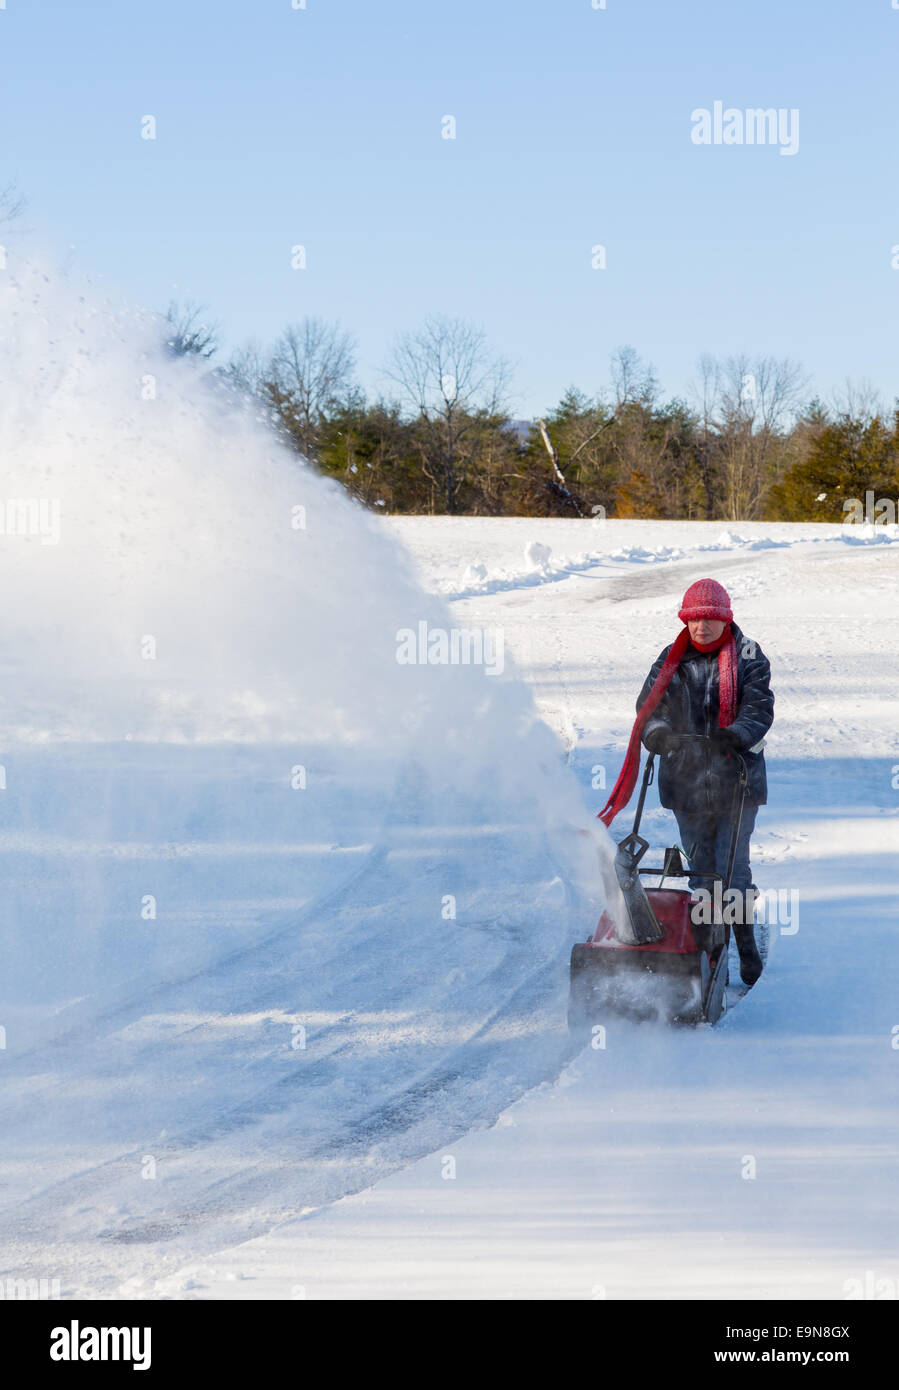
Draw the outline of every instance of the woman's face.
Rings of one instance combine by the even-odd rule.
[[[722,620],[701,619],[688,622],[688,627],[691,639],[695,642],[705,645],[715,642],[722,634],[726,625]]]

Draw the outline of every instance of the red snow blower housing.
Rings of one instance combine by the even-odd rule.
[[[746,762],[737,754],[738,777],[731,809],[732,834],[726,875],[690,873],[677,846],[666,849],[662,868],[638,867],[649,845],[638,833],[647,789],[653,778],[654,754],[648,756],[632,831],[620,842],[615,859],[615,869],[628,920],[616,923],[605,910],[592,937],[572,948],[570,968],[569,1028],[575,1033],[584,1033],[610,1013],[641,1019],[660,1018],[672,1023],[716,1023],[725,1010],[730,928],[726,912],[698,911],[689,889],[663,886],[667,879],[706,878],[722,885],[722,899],[730,886],[747,785]],[[657,886],[644,889],[641,874],[661,878]]]

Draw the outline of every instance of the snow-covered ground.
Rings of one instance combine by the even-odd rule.
[[[894,1172],[899,1130],[899,971],[894,908],[897,872],[896,535],[826,527],[407,518],[373,521],[287,455],[199,369],[160,357],[148,324],[121,309],[92,306],[42,278],[0,286],[1,310],[15,330],[0,349],[0,434],[10,497],[58,499],[58,537],[6,529],[0,549],[4,747],[0,785],[4,966],[0,997],[0,1279],[45,1279],[65,1297],[615,1297],[842,1295],[853,1279],[898,1279]],[[756,881],[779,894],[767,974],[712,1033],[608,1022],[605,1045],[577,1054],[566,1032],[567,955],[602,910],[611,841],[594,818],[619,767],[637,690],[656,652],[673,637],[683,588],[705,573],[728,585],[740,624],[771,655],[778,709],[769,745],[771,800],[755,834]],[[398,661],[398,639],[419,656],[427,639],[462,628],[491,637],[485,666]],[[657,847],[671,836],[668,815],[653,804],[644,822]]]
[[[529,691],[498,647],[488,665],[421,661],[453,625],[449,610],[415,583],[410,563],[381,524],[275,444],[249,407],[194,364],[169,359],[152,322],[31,273],[0,285],[0,313],[11,332],[0,343],[0,443],[9,491],[0,556],[5,612],[0,651],[4,744],[0,830],[6,889],[2,900],[0,1277],[44,1279],[68,1292],[110,1293],[137,1270],[177,1268],[187,1257],[269,1229],[273,1221],[357,1190],[474,1124],[492,1122],[509,1102],[563,1066],[571,1050],[556,1009],[554,967],[574,932],[603,905],[596,850],[610,843],[588,812]]]
[[[899,950],[896,945],[897,807],[894,666],[897,548],[880,542],[854,545],[834,528],[743,527],[727,549],[719,528],[657,523],[544,523],[430,519],[388,523],[412,552],[425,585],[444,591],[473,564],[523,577],[453,605],[458,624],[500,627],[593,810],[604,800],[595,769],[614,779],[640,678],[673,630],[677,601],[689,580],[709,571],[728,585],[742,626],[772,655],[778,714],[769,747],[772,804],[761,815],[753,849],[761,886],[783,890],[786,911],[763,980],[713,1034],[609,1023],[605,1046],[569,1059],[564,1031],[565,947],[581,933],[564,912],[564,885],[550,871],[530,914],[505,882],[504,857],[515,826],[429,835],[410,845],[407,806],[377,848],[329,824],[340,850],[307,845],[312,911],[289,886],[298,858],[261,833],[275,818],[264,810],[251,841],[252,873],[283,901],[279,930],[214,968],[150,990],[138,980],[114,1007],[73,1006],[75,1037],[39,1051],[6,1098],[5,1141],[20,1121],[10,1193],[20,1200],[3,1217],[7,1272],[60,1277],[67,1293],[240,1297],[506,1297],[839,1296],[867,1271],[899,1281],[894,1185],[899,1089]],[[464,897],[457,918],[423,931],[422,881]],[[535,540],[561,561],[552,580],[535,585],[524,550]],[[588,550],[614,556],[584,572],[563,562]],[[192,892],[211,914],[210,883],[199,870]],[[667,814],[649,812],[655,844],[666,841]],[[349,780],[334,804],[352,806],[356,784]],[[306,1029],[305,1048],[287,1044],[295,1023]],[[222,845],[206,872],[226,876]],[[222,783],[209,783],[209,805],[224,797]],[[175,859],[185,873],[193,855],[184,845]],[[140,1179],[148,1159],[158,1176]]]
[[[590,787],[595,767],[616,774],[635,692],[653,657],[676,629],[676,604],[689,581],[708,572],[729,586],[739,622],[772,657],[778,711],[769,744],[770,805],[760,814],[753,850],[759,883],[782,894],[781,922],[772,919],[769,969],[759,984],[714,1030],[689,1033],[609,1021],[604,1047],[588,1050],[503,1112],[495,1126],[443,1141],[420,1160],[358,1194],[309,1211],[258,1239],[187,1266],[159,1284],[158,1292],[196,1297],[847,1298],[864,1289],[899,1289],[895,1172],[899,1135],[899,950],[895,904],[899,854],[895,676],[897,547],[824,527],[732,527],[749,541],[721,548],[721,526],[611,521],[600,532],[586,523],[409,519],[388,523],[415,554],[423,581],[445,592],[474,564],[492,577],[519,568],[522,584],[496,585],[453,606],[461,622],[500,624],[593,807],[605,799]],[[535,584],[524,551],[532,542],[551,547],[561,566],[553,581]],[[588,551],[611,557],[587,573],[563,562]],[[654,844],[665,844],[670,821],[657,806],[650,814]],[[564,961],[556,969],[558,1014],[564,1007]]]

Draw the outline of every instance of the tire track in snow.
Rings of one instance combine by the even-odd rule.
[[[259,938],[230,950],[218,958],[179,970],[149,983],[141,978],[126,981],[113,992],[113,1000],[104,1001],[98,1010],[93,1000],[79,1001],[57,1014],[52,1021],[52,1031],[24,1051],[10,1056],[6,1070],[15,1073],[19,1064],[40,1058],[44,1051],[75,1042],[82,1038],[95,1035],[107,1023],[117,1030],[129,1015],[136,1019],[146,1012],[145,1006],[161,999],[169,992],[209,979],[296,935],[298,928],[313,921],[325,911],[334,908],[383,862],[388,846],[385,830],[416,774],[414,764],[409,764],[399,772],[381,823],[379,836],[374,843],[345,850],[363,854],[362,861],[341,881],[317,894],[293,917]],[[59,1029],[60,1022],[68,1017],[72,1020],[70,1026]]]
[[[373,1181],[365,1152],[389,1135],[392,1153],[380,1160],[379,1175],[419,1156],[446,1132],[455,1138],[476,1123],[487,1122],[528,1087],[558,1074],[571,1052],[567,1037],[553,1046],[551,1056],[521,1070],[521,1046],[508,1062],[519,1062],[516,1082],[507,1073],[494,1080],[485,1104],[473,1115],[465,1093],[472,1082],[488,1076],[503,1055],[503,1024],[533,1022],[533,1009],[547,1006],[564,973],[564,961],[546,954],[487,1016],[470,1020],[466,1040],[451,1047],[435,1064],[417,1068],[390,1096],[365,1104],[334,1136],[315,1131],[285,1159],[237,1164],[231,1157],[229,1176],[208,1182],[188,1197],[177,1216],[149,1216],[120,1231],[107,1231],[107,1239],[123,1244],[173,1240],[189,1226],[207,1228],[212,1246],[219,1242],[222,1220],[240,1237],[240,1219],[234,1205],[280,1197],[295,1214],[300,1190],[311,1182],[313,1202],[332,1201]],[[354,1015],[345,1014],[313,1037],[314,1055],[303,1068],[277,1080],[208,1123],[187,1124],[162,1144],[150,1144],[159,1163],[177,1164],[199,1153],[216,1172],[216,1146],[274,1115],[290,1114],[304,1095],[326,1083],[358,1047],[346,1034]],[[0,1230],[4,1243],[21,1252],[13,1270],[20,1274],[25,1254],[20,1242],[52,1234],[62,1210],[106,1203],[123,1182],[132,1185],[147,1144],[49,1184],[8,1212]],[[478,982],[478,994],[494,1001],[517,966],[533,961],[533,947],[523,926],[510,937],[514,948]],[[319,916],[339,898],[349,907],[354,891],[385,856],[383,849],[356,874],[351,885],[343,884],[320,905]],[[423,1120],[431,1126],[428,1139],[404,1145],[403,1136]],[[259,964],[260,949],[230,955],[229,965]],[[453,1115],[440,1120],[449,1094],[458,1088]],[[407,986],[401,980],[391,998],[401,1000]],[[544,849],[554,867],[560,868],[547,840]],[[273,1219],[268,1213],[256,1231],[270,1228]],[[183,1044],[183,1035],[168,1047],[174,1053]],[[190,1031],[214,1031],[214,1021]],[[571,907],[571,889],[566,889],[565,912]],[[72,1267],[75,1276],[82,1264],[76,1258]],[[327,1170],[324,1190],[319,1176]],[[283,1003],[283,959],[280,997]]]
[[[230,951],[218,959],[157,980],[149,984],[132,978],[116,990],[114,1002],[103,1004],[98,1012],[90,1012],[90,1001],[76,1003],[55,1017],[54,1023],[70,1014],[75,1014],[75,1021],[61,1031],[54,1031],[22,1052],[11,1056],[6,1073],[14,1072],[24,1063],[39,1060],[45,1053],[87,1037],[95,1038],[102,1035],[101,1030],[117,1031],[128,1018],[138,1018],[146,1013],[147,1006],[164,998],[166,994],[215,976],[272,947],[296,933],[298,928],[320,916],[324,910],[335,906],[378,866],[386,852],[383,844],[366,846],[361,852],[365,858],[342,882],[318,895],[287,923],[264,936]]]

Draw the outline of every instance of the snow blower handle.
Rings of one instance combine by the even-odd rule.
[[[637,837],[648,787],[652,782],[655,757],[654,752],[650,752],[646,763],[633,825],[631,834]]]
[[[724,888],[725,893],[730,887],[736,856],[737,846],[745,802],[746,791],[748,784],[748,771],[743,755],[735,752],[733,756],[738,764],[738,779],[734,789],[731,810],[732,833],[728,861],[726,880]]]

